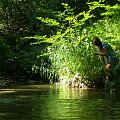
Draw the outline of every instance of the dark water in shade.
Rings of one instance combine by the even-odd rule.
[[[0,89],[0,120],[120,120],[120,94],[116,93],[111,95],[107,94],[104,90],[86,89],[85,90],[79,89],[71,89],[59,87],[57,88],[52,86],[42,85],[44,86],[38,85],[34,85],[32,86],[23,86],[6,89]]]

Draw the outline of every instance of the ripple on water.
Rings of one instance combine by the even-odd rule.
[[[119,120],[120,118],[120,98],[118,94],[115,94],[111,96],[107,94],[102,90],[98,90],[92,89],[88,90],[78,89],[59,88],[47,86],[40,86],[36,85],[38,86],[30,86],[14,88],[5,91],[11,91],[9,92],[4,94],[4,91],[0,96],[0,120],[15,120],[17,117],[17,120]]]

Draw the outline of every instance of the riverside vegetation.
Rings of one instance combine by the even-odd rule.
[[[5,0],[7,1],[1,0],[0,5],[0,12],[1,16],[0,29],[0,71],[1,85],[4,84],[21,83],[26,84],[34,82],[35,83],[54,83],[59,82],[72,85],[77,86],[76,83],[81,86],[90,87],[104,87],[104,82],[105,74],[101,63],[98,57],[93,56],[92,54],[95,48],[92,47],[91,41],[94,36],[98,36],[103,41],[109,42],[115,50],[119,59],[120,57],[120,18],[120,5],[119,0],[110,1],[104,0],[90,0],[81,1],[53,0]],[[114,78],[115,88],[118,89],[120,85],[120,79],[119,81],[120,73],[120,62],[117,70],[113,72]]]

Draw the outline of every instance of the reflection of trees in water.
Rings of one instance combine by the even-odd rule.
[[[101,119],[104,120],[114,120],[115,117],[119,117],[119,110],[120,112],[119,105],[119,95],[115,94],[114,95],[104,94],[104,91],[93,89],[87,89],[69,88],[63,88],[62,86],[58,88],[56,87],[50,87],[43,89],[40,88],[40,91],[36,92],[34,92],[33,99],[32,103],[33,103],[32,109],[33,119],[35,115],[37,119],[49,119],[53,120],[58,119],[65,119],[72,120],[70,119],[93,120]]]
[[[120,105],[119,101],[120,103],[120,98],[118,94],[117,93],[113,93],[111,96],[109,93],[106,93],[105,98],[106,96],[105,100],[106,99],[105,109],[104,114],[105,112],[106,117],[113,120],[113,119],[117,119],[118,116],[119,118],[119,112],[120,108],[119,110]]]

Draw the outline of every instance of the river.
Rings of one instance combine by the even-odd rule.
[[[47,85],[29,85],[27,86],[19,86],[1,89],[0,90],[0,120],[120,120],[120,95],[117,93],[111,94],[111,95],[105,92],[104,90],[100,89],[87,89],[69,88],[59,87]]]

